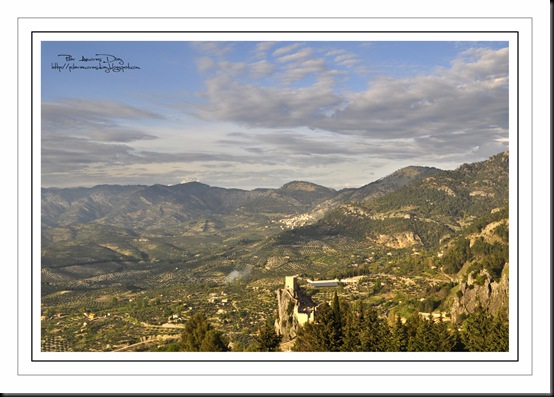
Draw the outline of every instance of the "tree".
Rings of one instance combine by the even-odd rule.
[[[453,330],[448,329],[448,325],[443,320],[442,313],[438,321],[433,324],[435,338],[437,351],[449,352],[450,351],[457,351],[459,342],[456,328]]]
[[[195,313],[187,323],[181,337],[180,345],[181,351],[193,352],[222,351],[228,351],[227,342],[222,333],[214,329],[212,325],[207,320],[203,313]]]
[[[437,351],[436,347],[436,343],[435,336],[433,333],[433,329],[432,316],[429,316],[429,319],[422,319],[418,324],[415,334],[410,340],[409,347],[409,351],[420,352]]]
[[[509,347],[509,331],[507,317],[504,312],[501,312],[494,317],[489,313],[486,308],[479,304],[469,316],[465,322],[464,332],[462,334],[462,340],[466,347],[470,351],[508,351]]]
[[[313,323],[307,323],[297,330],[297,337],[293,347],[292,348],[293,351],[302,352],[309,352],[316,351],[317,339],[315,328],[317,326]]]
[[[334,320],[339,324],[341,324],[341,317],[340,304],[337,293],[335,290],[331,307],[333,314]]]
[[[266,324],[266,325],[259,330],[259,333],[256,337],[256,351],[265,352],[272,352],[279,351],[279,346],[283,336],[277,334],[274,328]]]
[[[201,342],[200,346],[199,351],[204,352],[223,352],[229,350],[226,342],[222,336],[222,334],[214,329],[209,329],[205,334]]]
[[[509,324],[507,312],[504,310],[500,310],[494,317],[491,325],[491,329],[489,341],[489,345],[490,351],[509,351]]]
[[[390,350],[399,352],[402,351],[407,351],[408,335],[407,327],[403,324],[400,316],[397,316],[391,329]]]
[[[246,351],[246,348],[243,342],[239,341],[235,341],[234,343],[233,341],[233,346],[232,350],[235,352],[242,352]]]
[[[423,321],[417,312],[409,316],[405,324],[407,340],[407,351],[416,351],[414,345],[417,332],[420,327],[420,323]]]
[[[412,325],[417,324],[414,334],[412,327],[410,334],[408,344],[408,351],[423,352],[443,352],[458,351],[462,350],[459,345],[459,340],[456,329],[450,330],[447,324],[442,320],[442,314],[438,321],[433,320],[432,313],[428,319],[419,319],[418,321],[412,320]]]
[[[296,351],[317,351],[326,352],[339,351],[342,343],[341,335],[338,331],[339,327],[337,325],[332,308],[326,303],[317,307],[315,323],[307,323],[298,331],[298,335],[293,350]]]
[[[442,264],[444,272],[452,274],[457,273],[461,269],[465,262],[471,258],[470,240],[463,238],[459,238],[453,245],[446,254],[442,257]]]
[[[361,346],[359,336],[361,330],[363,319],[364,314],[363,309],[363,305],[361,302],[357,302],[353,307],[352,310],[347,311],[344,318],[343,335],[343,343],[341,347],[341,351],[361,351]]]
[[[342,318],[341,307],[338,296],[336,290],[334,293],[334,297],[331,305],[331,309],[333,314],[333,323],[334,329],[336,333],[336,338],[342,341]]]
[[[392,351],[391,342],[391,333],[387,321],[379,317],[374,308],[366,308],[360,303],[354,310],[348,312],[344,326],[344,332],[343,343],[341,347],[341,351],[360,351],[369,352]]]
[[[390,350],[390,342],[391,336],[387,321],[385,319],[379,318],[377,311],[372,308],[368,308],[365,312],[360,325],[361,325],[359,337],[360,341],[360,351],[369,352],[382,352]]]

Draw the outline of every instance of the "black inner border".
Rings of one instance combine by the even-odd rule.
[[[224,33],[293,33],[312,34],[329,33],[337,34],[344,33],[357,33],[361,34],[374,33],[471,33],[497,33],[516,34],[517,74],[517,101],[516,110],[517,114],[516,137],[518,155],[517,160],[517,178],[516,185],[518,206],[516,212],[518,226],[519,226],[519,107],[519,31],[397,31],[297,31],[292,31],[31,31],[31,115],[33,115],[33,72],[34,68],[33,49],[33,35],[43,33],[112,33],[116,34],[127,33],[139,33],[158,34],[175,33],[179,34],[198,33],[204,34],[209,33],[219,34]],[[517,343],[517,358],[508,360],[440,360],[436,359],[426,360],[331,360],[256,360],[250,359],[238,360],[234,359],[224,360],[110,360],[103,359],[99,360],[44,360],[34,359],[33,350],[33,312],[32,308],[33,296],[33,277],[31,276],[31,362],[281,362],[285,363],[290,362],[519,362],[519,331],[520,327],[519,318],[519,228],[518,228],[516,242],[518,248],[517,269],[517,332],[518,336]],[[33,118],[31,124],[31,247],[33,247],[33,210],[32,206],[33,200],[33,147],[32,143],[33,137]],[[33,274],[33,258],[31,254],[31,275]]]

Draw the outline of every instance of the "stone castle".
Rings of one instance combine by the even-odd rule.
[[[296,337],[298,329],[308,322],[313,322],[316,316],[317,306],[305,293],[299,286],[297,276],[287,276],[285,279],[285,286],[277,291],[278,309],[279,316],[275,323],[275,329],[278,335],[283,335],[283,341],[288,341]]]

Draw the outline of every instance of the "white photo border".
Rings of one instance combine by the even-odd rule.
[[[356,18],[207,18],[203,19],[169,18],[88,19],[84,18],[20,18],[18,27],[19,65],[19,173],[24,182],[20,186],[20,201],[18,275],[18,374],[23,375],[187,375],[330,376],[334,375],[363,376],[430,376],[532,375],[532,293],[533,288],[531,247],[532,175],[532,56],[532,22],[530,18],[392,18],[388,19]],[[187,359],[169,360],[166,353],[40,353],[40,311],[40,268],[37,276],[40,259],[40,93],[37,89],[40,76],[36,39],[47,40],[63,36],[63,40],[116,40],[167,40],[169,35],[188,36],[187,40],[206,40],[207,35],[216,40],[266,40],[277,35],[280,40],[298,40],[301,34],[318,35],[318,39],[343,41],[370,35],[373,40],[404,40],[450,40],[457,35],[464,35],[462,40],[506,40],[510,43],[510,203],[517,203],[514,216],[510,205],[510,225],[518,231],[516,244],[510,244],[510,262],[517,264],[518,271],[511,274],[510,287],[510,311],[517,307],[517,322],[511,321],[510,336],[517,335],[517,345],[510,341],[510,353],[462,353],[470,356],[462,359],[458,353],[361,353],[348,358],[343,357],[344,353],[286,353],[280,355],[257,353],[185,353]],[[523,268],[519,266],[520,258],[530,259],[531,266]],[[33,208],[30,213],[22,212],[27,208]],[[333,366],[328,362],[341,362]],[[523,135],[519,131],[531,131]],[[308,369],[305,361],[311,361]]]

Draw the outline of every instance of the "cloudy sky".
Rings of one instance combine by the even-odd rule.
[[[200,41],[94,42],[43,42],[41,52],[41,183],[43,187],[93,186],[99,184],[172,184],[195,180],[214,186],[242,188],[278,187],[292,180],[305,180],[337,189],[362,186],[407,165],[421,165],[452,169],[463,163],[483,160],[508,148],[508,42],[393,41],[213,42]],[[111,66],[125,66],[119,72]]]

